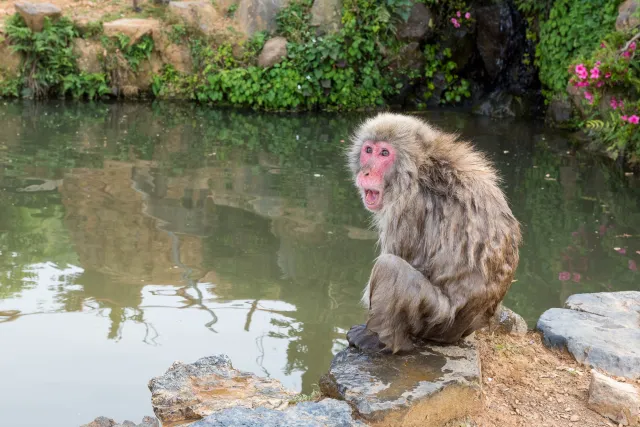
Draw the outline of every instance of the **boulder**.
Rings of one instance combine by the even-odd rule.
[[[217,24],[221,19],[213,5],[208,1],[171,1],[169,4],[169,11],[183,21],[186,26],[196,29],[208,35],[215,33],[218,26]]]
[[[191,73],[193,70],[193,64],[191,52],[188,46],[173,44],[175,43],[171,43],[164,46],[160,51],[161,60],[165,64],[171,65],[174,69],[183,74]]]
[[[638,8],[640,2],[637,0],[625,0],[619,7],[618,11],[618,15],[615,26],[617,31],[626,31],[631,30],[637,27],[640,23],[640,17],[635,13]]]
[[[235,407],[277,409],[284,409],[296,393],[286,389],[277,380],[259,377],[253,374],[239,371],[233,368],[230,359],[224,355],[219,355],[202,358],[191,364],[175,362],[164,375],[151,379],[148,386],[152,394],[152,403],[155,414],[164,423],[177,423],[198,420],[218,411]]]
[[[326,396],[346,400],[366,422],[383,425],[422,426],[438,426],[452,420],[476,413],[482,408],[480,361],[475,339],[471,335],[457,345],[444,346],[429,344],[404,355],[391,355],[364,353],[352,347],[347,348],[336,355],[327,374],[320,379],[321,390]]]
[[[99,41],[77,38],[72,41],[73,52],[77,59],[77,64],[79,71],[87,73],[98,73],[103,71],[101,63],[99,59],[104,53],[104,49]]]
[[[320,34],[337,32],[342,26],[342,0],[314,0],[310,13],[311,13],[310,25],[317,27],[318,33]]]
[[[613,375],[631,378],[640,378],[640,291],[625,291],[608,293],[578,294],[569,297],[565,303],[565,308],[552,308],[543,313],[536,326],[543,333],[543,342],[550,347],[565,347],[579,362]]]
[[[249,37],[255,33],[261,31],[273,32],[277,29],[276,18],[277,13],[283,8],[288,5],[289,0],[240,0],[238,8],[235,14],[235,18],[239,25],[241,31]]]
[[[494,315],[490,320],[489,329],[492,332],[496,332],[514,335],[526,335],[528,328],[526,321],[518,314],[500,304]]]
[[[597,372],[592,370],[592,377],[589,392],[588,405],[590,409],[610,419],[619,425],[640,425],[640,393],[638,389],[631,384],[619,382]]]
[[[262,67],[270,67],[282,61],[287,55],[287,39],[283,37],[274,37],[266,42],[258,58],[258,64]]]
[[[29,28],[34,32],[38,32],[42,31],[44,25],[44,21],[47,17],[52,20],[59,18],[63,11],[58,7],[49,3],[40,3],[20,2],[14,4],[15,9],[22,17]]]
[[[128,75],[127,80],[121,89],[126,98],[135,98],[150,92],[153,79],[153,76],[161,73],[163,64],[159,54],[155,50],[151,55],[150,59],[141,61],[137,72],[129,72]]]
[[[9,77],[15,77],[19,75],[21,64],[21,58],[20,54],[14,51],[8,41],[9,40],[3,39],[3,34],[0,34],[0,76]]]
[[[238,426],[255,427],[335,427],[366,426],[361,422],[353,419],[351,407],[345,402],[332,399],[325,399],[319,402],[304,402],[282,411],[260,407],[253,409],[237,407],[220,411],[192,424],[191,427],[234,427]]]
[[[402,40],[419,42],[428,38],[433,34],[433,14],[429,8],[422,3],[415,3],[412,7],[409,17],[407,21],[399,24],[397,33],[398,37]]]
[[[157,419],[149,416],[145,416],[140,424],[136,424],[130,421],[125,421],[121,424],[109,418],[100,416],[95,419],[95,420],[87,424],[82,425],[81,427],[160,427]]]
[[[147,35],[153,36],[160,28],[160,21],[152,19],[125,18],[103,24],[103,28],[104,34],[110,37],[114,37],[118,34],[125,34],[129,39],[129,44],[131,45],[137,43],[143,37]]]
[[[530,114],[531,108],[527,101],[524,97],[519,97],[499,89],[480,100],[478,105],[474,106],[473,111],[476,114],[496,118],[513,118],[525,116]]]
[[[571,120],[573,112],[573,108],[571,103],[568,99],[555,97],[551,101],[547,109],[546,115],[545,119],[548,124],[554,126],[561,126],[568,123]]]
[[[513,49],[513,40],[515,37],[514,22],[508,2],[498,2],[488,6],[478,8],[476,12],[477,26],[477,32],[476,43],[478,51],[483,61],[485,69],[490,80],[496,79],[501,72],[505,69],[508,64],[508,57]]]

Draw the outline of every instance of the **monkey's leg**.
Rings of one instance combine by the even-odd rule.
[[[430,331],[439,334],[453,323],[455,315],[455,311],[450,300],[439,288],[435,286],[420,272],[403,259],[394,255],[384,254],[378,258],[372,271],[370,283],[370,311],[366,329],[376,334],[381,342],[393,352],[412,350],[415,339],[427,337]]]

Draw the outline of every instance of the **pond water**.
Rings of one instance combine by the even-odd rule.
[[[375,234],[368,230],[368,217],[350,181],[342,153],[348,135],[364,116],[356,114],[275,115],[216,110],[180,104],[50,104],[8,103],[0,107],[0,426],[78,426],[100,415],[139,422],[143,415],[152,414],[147,381],[164,372],[175,359],[190,362],[210,354],[227,353],[237,368],[275,377],[293,389],[311,392],[337,352],[346,345],[344,335],[351,325],[364,321],[366,313],[357,304],[376,253]],[[571,293],[640,289],[640,182],[601,159],[571,152],[566,138],[535,123],[500,121],[441,110],[423,115],[441,127],[470,138],[493,159],[500,170],[513,211],[523,225],[524,238],[517,278],[505,301],[532,325],[546,308],[560,306]]]

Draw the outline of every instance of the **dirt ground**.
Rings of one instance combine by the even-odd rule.
[[[478,334],[483,375],[483,392],[485,400],[485,410],[482,415],[474,417],[468,426],[497,427],[527,426],[534,427],[578,426],[582,427],[611,426],[617,425],[587,408],[588,392],[591,379],[590,369],[580,366],[567,352],[549,350],[542,344],[540,334],[530,331],[525,337],[519,337],[482,333]]]

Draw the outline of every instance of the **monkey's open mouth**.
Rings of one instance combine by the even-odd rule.
[[[378,209],[381,205],[381,201],[380,192],[375,190],[369,189],[364,190],[365,195],[364,200],[367,208],[372,209]]]

